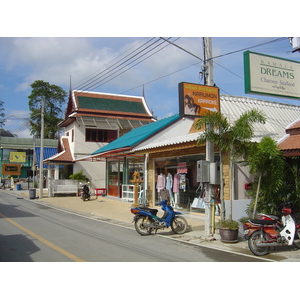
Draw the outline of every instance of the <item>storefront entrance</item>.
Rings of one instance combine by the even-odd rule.
[[[121,189],[123,177],[123,162],[121,161],[109,161],[107,164],[108,171],[107,169],[108,178],[107,183],[108,183],[107,190],[107,194],[110,196],[117,197],[121,197]]]
[[[198,197],[203,183],[197,182],[197,161],[201,160],[205,160],[205,154],[201,155],[195,155],[175,157],[158,158],[154,159],[155,167],[155,205],[157,205],[166,191],[169,196],[172,205],[176,208],[180,208],[189,209],[195,197]]]
[[[107,173],[108,177],[107,182],[108,182],[107,189],[107,194],[110,196],[121,198],[126,201],[133,202],[134,198],[134,192],[132,180],[134,172],[137,171],[140,175],[141,182],[139,185],[139,198],[140,200],[144,199],[144,163],[144,158],[142,157],[132,158],[125,158],[121,160],[107,161]]]

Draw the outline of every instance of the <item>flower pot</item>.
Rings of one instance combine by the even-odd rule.
[[[222,242],[227,243],[234,243],[238,241],[237,239],[238,235],[238,229],[233,230],[231,229],[220,228],[219,231],[221,239]]]

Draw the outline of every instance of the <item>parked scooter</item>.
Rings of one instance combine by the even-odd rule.
[[[172,206],[168,204],[168,200],[163,200],[158,204],[160,204],[163,211],[164,211],[164,215],[160,218],[157,216],[158,210],[145,207],[137,207],[131,208],[131,212],[135,215],[133,220],[135,227],[136,231],[142,236],[146,235],[150,235],[154,229],[156,234],[158,229],[163,229],[167,228],[171,226],[172,231],[177,234],[182,234],[186,232],[188,224],[185,218],[181,216],[181,212],[175,212]]]
[[[282,215],[281,220],[277,217],[272,215],[266,215],[260,214],[259,219],[251,219],[244,223],[244,236],[248,243],[249,248],[253,254],[260,256],[268,254],[270,251],[270,247],[281,246],[289,246],[293,245],[299,249],[300,249],[300,224],[295,223],[295,219],[292,215],[291,202],[283,204],[281,211]]]
[[[81,197],[81,198],[83,201],[90,200],[90,196],[91,197],[89,188],[87,184],[84,184],[80,189],[79,194]]]

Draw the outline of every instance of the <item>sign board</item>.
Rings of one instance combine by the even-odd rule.
[[[214,111],[220,111],[220,105],[219,88],[216,87],[197,84],[182,82],[179,85],[179,111],[180,115],[186,115],[203,116],[207,114],[207,112]]]
[[[2,164],[2,175],[20,175],[21,173],[21,165],[19,164]]]
[[[20,162],[25,163],[26,161],[26,152],[10,152],[10,156],[9,161],[12,162]]]
[[[277,57],[246,51],[244,54],[244,64],[245,86],[245,93],[282,97],[300,99],[300,62],[289,60]]]

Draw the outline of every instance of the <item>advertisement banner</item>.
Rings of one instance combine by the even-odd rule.
[[[206,115],[210,111],[220,111],[220,105],[219,88],[217,87],[203,85],[183,82],[179,83],[179,111],[180,115],[187,115],[202,116]]]
[[[2,164],[2,175],[20,175],[21,173],[21,165],[19,164]]]
[[[300,99],[300,64],[299,62],[262,54],[248,51],[244,52],[244,61],[245,93],[251,94],[255,94]]]
[[[12,162],[18,162],[25,163],[26,161],[26,152],[10,152],[10,156],[9,161]]]

